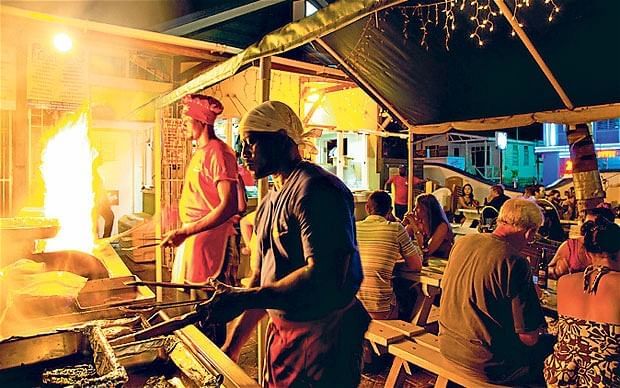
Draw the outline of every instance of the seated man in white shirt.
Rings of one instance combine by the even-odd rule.
[[[373,319],[385,319],[396,318],[398,314],[392,280],[392,272],[397,261],[404,259],[408,268],[412,270],[420,270],[422,266],[422,252],[416,242],[411,240],[404,227],[398,222],[390,222],[385,218],[392,210],[392,203],[389,193],[382,191],[375,191],[368,198],[366,205],[366,211],[370,215],[363,220],[356,223],[357,237],[364,278],[358,293],[359,298]],[[413,292],[410,298],[414,298]]]

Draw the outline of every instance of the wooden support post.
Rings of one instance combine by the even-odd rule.
[[[153,147],[154,163],[153,167],[154,173],[155,203],[156,209],[154,218],[155,228],[155,236],[158,240],[162,238],[162,220],[163,216],[162,211],[162,155],[163,151],[162,146],[162,112],[163,108],[159,108],[155,110],[155,124],[153,132]],[[163,249],[160,245],[155,248],[155,278],[157,282],[163,281]],[[161,287],[156,287],[156,300],[160,303],[163,299],[163,292]]]
[[[258,381],[262,386],[264,371],[264,362],[266,354],[266,340],[265,336],[266,328],[266,320],[264,317],[257,325],[257,369]],[[260,103],[270,100],[271,61],[271,57],[265,57],[260,59],[259,71],[260,83]],[[268,189],[268,178],[263,178],[258,180],[258,198],[257,203],[260,203],[267,193]]]
[[[29,195],[31,178],[30,173],[32,169],[30,156],[31,142],[30,136],[31,130],[29,124],[28,113],[27,90],[27,76],[28,46],[25,42],[24,44],[18,44],[16,50],[16,108],[13,120],[12,137],[12,144],[13,168],[11,172],[13,181],[12,188],[12,209],[9,209],[10,215],[15,215],[25,205]]]
[[[414,168],[415,146],[414,141],[415,137],[413,133],[409,130],[408,145],[408,185],[407,202],[408,210],[410,213],[413,209],[414,181]]]
[[[579,124],[575,125],[567,126],[567,136],[573,169],[573,181],[577,203],[577,209],[581,215],[586,209],[593,208],[604,201],[605,196],[599,171],[598,166],[597,158],[592,137],[589,131],[587,124]]]

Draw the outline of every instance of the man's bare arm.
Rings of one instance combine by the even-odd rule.
[[[206,215],[197,221],[170,232],[162,241],[162,245],[168,245],[177,246],[181,244],[187,237],[219,226],[238,213],[237,187],[237,181],[219,181],[217,184],[218,195],[220,199],[220,203],[211,211]]]
[[[339,300],[333,296],[341,292],[340,288],[343,280],[342,270],[327,267],[323,268],[312,258],[308,258],[306,266],[300,268],[274,283],[260,287],[252,287],[245,289],[222,286],[223,291],[216,294],[212,301],[206,303],[203,307],[209,310],[212,318],[223,322],[228,322],[241,314],[244,310],[253,309],[275,309],[287,311],[297,311],[318,308],[322,310],[329,311],[342,306],[338,306]]]

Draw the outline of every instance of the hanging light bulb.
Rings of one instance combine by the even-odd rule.
[[[53,43],[55,48],[59,51],[64,53],[70,51],[73,45],[72,39],[71,39],[69,35],[63,32],[56,34],[53,39]]]

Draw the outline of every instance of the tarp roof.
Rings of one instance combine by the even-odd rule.
[[[511,28],[506,18],[498,14],[494,19],[494,31],[483,36],[484,46],[471,38],[473,9],[470,1],[461,0],[432,2],[385,0],[345,1],[341,0],[300,21],[289,24],[269,34],[234,57],[213,68],[159,100],[160,105],[168,104],[188,93],[203,89],[232,76],[244,66],[259,58],[278,54],[313,41],[332,55],[357,83],[415,133],[439,133],[454,128],[462,130],[485,130],[527,125],[538,121],[571,123],[620,117],[620,51],[616,46],[620,36],[616,19],[620,9],[620,2],[616,0],[555,0],[561,9],[552,22],[548,22],[549,10],[541,1],[519,9],[518,20],[523,23],[525,33],[549,70],[547,76],[521,39],[510,36]],[[454,12],[456,25],[446,46],[444,29],[445,8],[450,2],[458,5]],[[506,4],[508,12],[514,12],[515,2],[495,0],[489,4],[497,10],[497,4]],[[426,45],[420,45],[423,21],[428,19]],[[555,88],[549,80],[554,77],[557,81]],[[457,10],[462,2],[464,11]]]

